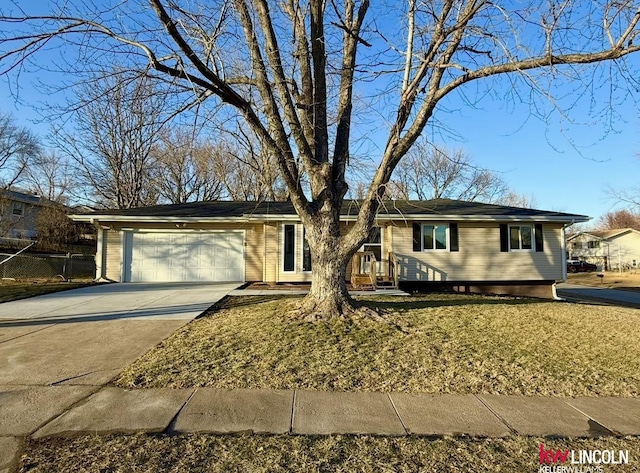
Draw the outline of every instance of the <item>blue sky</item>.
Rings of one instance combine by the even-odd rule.
[[[518,104],[510,110],[502,103],[486,100],[477,108],[456,112],[450,121],[463,138],[459,141],[451,140],[449,146],[463,148],[480,165],[498,172],[513,189],[519,193],[534,197],[538,208],[584,214],[596,218],[606,212],[624,207],[610,198],[605,191],[608,185],[622,190],[637,187],[640,170],[640,112],[634,100],[629,100],[616,109],[619,115],[609,130],[603,119],[595,120],[585,115],[571,116],[579,123],[570,123],[558,113],[552,113],[546,122],[531,116],[529,104]],[[602,107],[607,105],[606,97],[600,97],[599,102]]]

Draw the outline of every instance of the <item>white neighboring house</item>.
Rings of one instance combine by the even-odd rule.
[[[631,269],[637,269],[640,264],[640,231],[629,228],[612,230],[581,232],[567,237],[567,250],[569,259],[584,260],[598,265],[601,269],[606,270]]]

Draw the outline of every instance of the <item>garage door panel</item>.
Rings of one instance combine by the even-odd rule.
[[[131,240],[131,255],[130,282],[178,282],[201,281],[221,282],[226,281],[242,281],[244,277],[244,234],[239,232],[213,232],[209,233],[134,233]]]

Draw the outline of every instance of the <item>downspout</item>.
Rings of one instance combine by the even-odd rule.
[[[575,224],[575,220],[573,220],[569,223],[565,223],[562,227],[562,255],[561,259],[562,265],[562,282],[567,282],[567,259],[566,250],[567,246],[566,241],[566,234],[565,229],[569,226]],[[552,286],[552,295],[554,300],[561,301],[565,300],[557,295],[557,284],[555,281]]]
[[[97,242],[95,259],[96,269],[95,277],[94,281],[98,282],[102,280],[103,276],[104,258],[103,248],[104,232],[105,230],[99,225],[97,225]]]
[[[267,227],[266,222],[263,222],[263,261],[262,259],[263,273],[262,282],[267,282],[266,280],[267,264]]]
[[[563,235],[562,242],[562,278],[563,282],[567,282],[567,251],[566,234],[565,229],[569,226],[575,224],[575,219],[570,222],[563,225],[562,230],[562,237]]]

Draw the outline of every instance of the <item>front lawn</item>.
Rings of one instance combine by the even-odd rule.
[[[540,443],[544,444],[545,450],[600,450],[629,451],[629,463],[603,467],[604,471],[637,472],[640,459],[640,438],[617,438],[558,440],[518,437],[504,440],[444,439],[436,440],[412,437],[331,436],[327,437],[246,435],[238,436],[187,435],[177,436],[119,435],[107,437],[89,436],[73,439],[52,439],[41,441],[30,441],[22,461],[22,472],[72,471],[77,472],[249,472],[412,472],[434,473],[447,472],[534,472],[540,469]]]
[[[29,280],[25,281],[0,280],[0,303],[27,298],[35,296],[83,287],[91,284],[91,280],[76,282],[52,281]]]
[[[367,319],[314,324],[292,318],[288,309],[291,299],[280,296],[227,298],[219,309],[187,325],[124,370],[116,383],[122,387],[191,387],[301,389],[336,391],[369,391],[447,393],[480,393],[575,396],[640,396],[640,310],[495,297],[435,294],[408,298],[386,297],[366,297],[367,304],[387,311],[390,323],[382,324]]]

